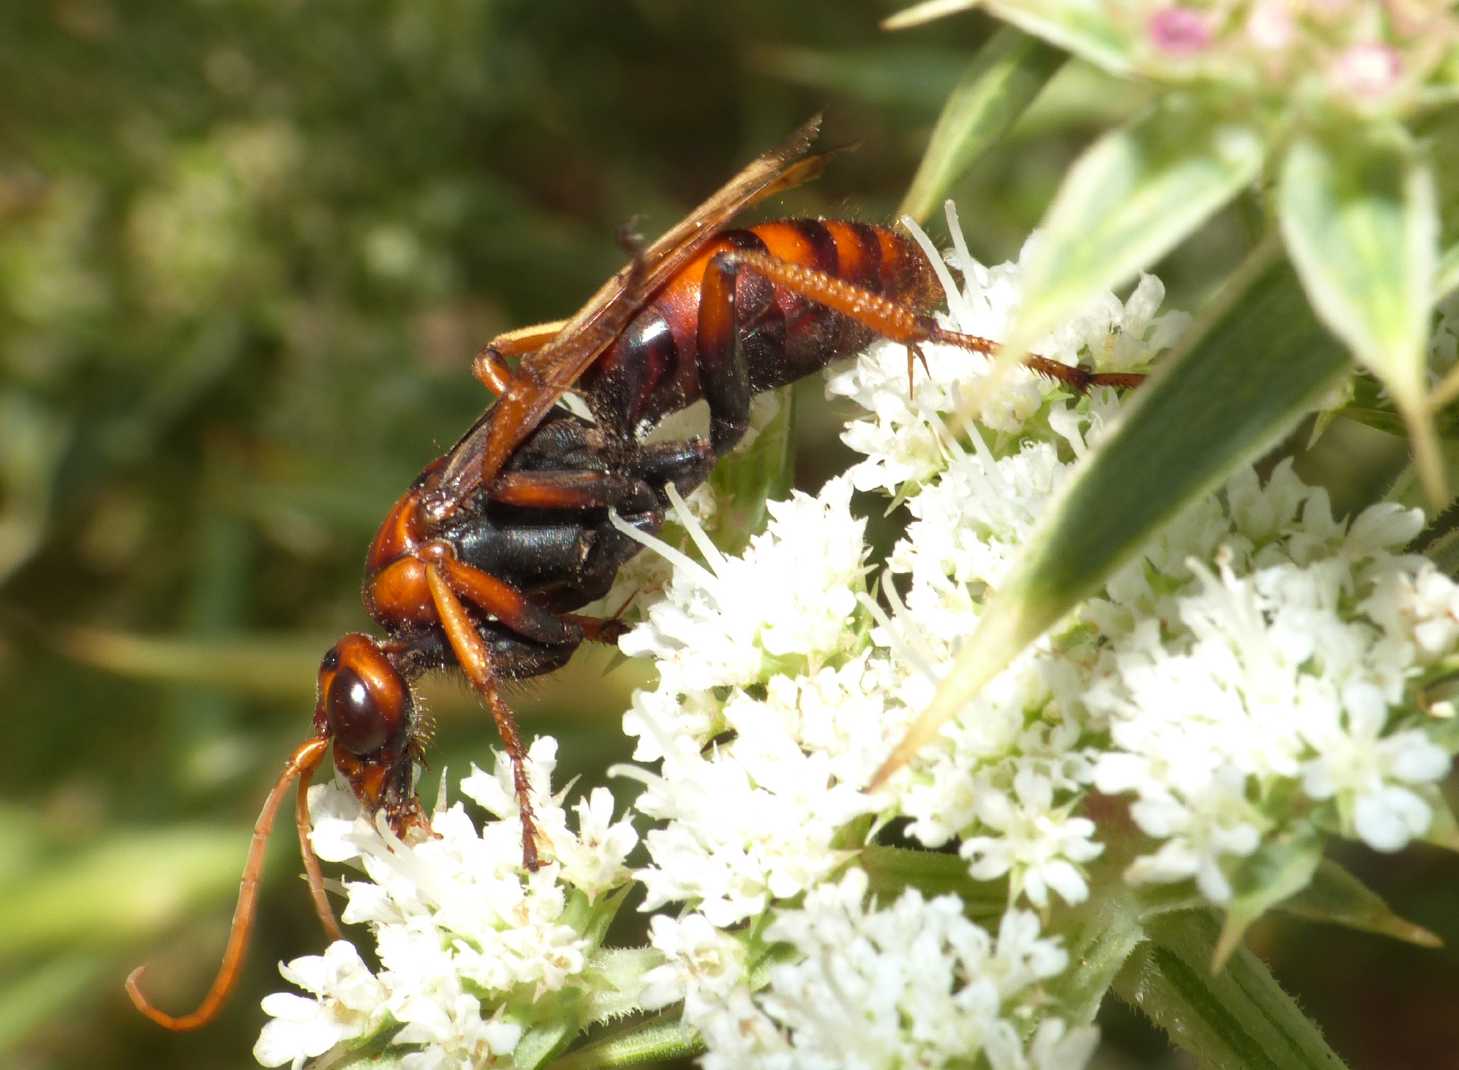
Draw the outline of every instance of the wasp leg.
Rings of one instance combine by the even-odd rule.
[[[628,630],[629,626],[616,616],[609,618],[603,618],[573,613],[564,614],[564,618],[572,622],[581,629],[585,640],[602,644],[615,645],[620,637]]]
[[[572,583],[562,591],[542,591],[542,604],[555,611],[570,610],[595,600],[610,591],[620,567],[640,551],[641,546],[608,523],[600,512],[611,508],[618,512],[626,523],[650,535],[661,529],[666,500],[661,497],[662,480],[655,485],[645,478],[616,476],[590,471],[537,471],[509,473],[492,486],[493,503],[588,513],[599,511],[599,517],[584,516],[582,531],[585,553],[572,563]],[[641,466],[667,479],[678,475],[682,485],[691,489],[703,479],[713,461],[712,454],[704,461],[709,445],[704,442],[686,449],[675,443],[652,451]],[[599,639],[591,623],[585,630],[584,638]],[[580,622],[570,614],[563,620],[572,625]],[[630,470],[641,470],[635,463]]]
[[[540,866],[536,840],[537,835],[525,765],[526,756],[513,713],[501,697],[496,684],[497,675],[488,645],[482,638],[465,606],[455,593],[440,568],[430,564],[426,570],[428,584],[440,624],[458,664],[485,702],[492,715],[513,766],[513,785],[518,804],[523,838],[523,866],[531,872]]]
[[[635,458],[632,466],[634,473],[654,488],[661,488],[671,482],[681,494],[687,495],[702,484],[713,470],[718,457],[709,441],[700,437],[676,442],[655,443],[642,447]],[[667,498],[660,503],[667,506]]]
[[[717,254],[708,264],[702,281],[697,330],[698,369],[702,393],[710,409],[710,443],[716,456],[723,456],[735,446],[748,428],[750,402],[752,394],[747,360],[738,326],[736,281],[743,259],[736,251]]]
[[[573,626],[561,620],[559,616],[535,603],[518,589],[488,572],[458,560],[450,544],[437,540],[423,547],[420,556],[428,575],[438,575],[449,584],[453,594],[500,621],[514,632],[536,641],[553,645],[572,644],[581,640],[581,633]]]
[[[493,502],[529,508],[556,509],[587,509],[612,507],[632,498],[642,484],[639,480],[591,470],[545,470],[541,471],[512,471],[499,476],[490,487],[489,494]]]
[[[478,351],[472,363],[473,375],[493,394],[501,396],[515,379],[505,358],[523,356],[536,351],[552,341],[564,325],[564,320],[521,328],[496,336]]]
[[[882,337],[908,346],[910,356],[920,356],[918,347],[927,343],[945,344],[986,355],[997,354],[1000,345],[984,337],[949,330],[940,326],[934,317],[920,313],[910,307],[818,269],[785,261],[758,250],[740,249],[720,253],[711,262],[705,276],[701,309],[701,361],[705,315],[711,292],[711,280],[729,279],[732,285],[735,270],[745,270],[857,322]],[[1058,381],[1081,393],[1095,386],[1134,387],[1144,380],[1144,375],[1129,373],[1096,373],[1036,355],[1026,355],[1023,362],[1039,374]],[[712,318],[716,341],[723,347],[723,332],[735,328]],[[731,284],[727,305],[733,321],[733,288]],[[705,398],[711,398],[706,385]]]
[[[500,351],[489,343],[477,353],[472,362],[472,370],[474,377],[484,385],[490,392],[499,397],[507,392],[513,381],[513,376]]]

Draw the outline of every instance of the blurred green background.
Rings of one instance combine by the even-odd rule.
[[[287,750],[308,733],[316,659],[338,634],[368,624],[358,600],[361,558],[376,523],[422,465],[454,439],[486,401],[467,371],[472,352],[495,331],[568,314],[622,260],[612,236],[630,218],[651,236],[815,110],[828,111],[826,144],[863,143],[778,210],[890,219],[947,92],[991,24],[970,16],[889,38],[875,24],[896,5],[822,0],[731,4],[270,0],[12,0],[0,10],[0,663],[6,732],[0,751],[0,1066],[243,1067],[261,1020],[257,998],[282,986],[270,963],[320,948],[287,829],[274,848],[256,945],[240,993],[214,1028],[182,1038],[159,1031],[130,1010],[120,982],[132,965],[150,959],[149,990],[165,1008],[187,1009],[205,989],[221,949],[251,821]],[[1459,1066],[1456,959],[1333,930],[1265,928],[1257,942],[1355,1067]],[[991,262],[1013,256],[1079,146],[1139,102],[1139,93],[1069,67],[1004,145],[956,190],[973,251]],[[597,655],[512,696],[530,732],[562,738],[560,774],[602,783],[605,764],[626,757],[617,718],[641,669]],[[1345,859],[1415,920],[1459,941],[1453,860],[1417,849],[1398,859]],[[441,731],[433,760],[458,772],[494,742],[489,720],[449,681],[427,691]],[[1232,216],[1162,269],[1176,303],[1189,307],[1240,251],[1248,224]],[[805,390],[797,475],[811,487],[845,460],[814,383]],[[1108,1020],[1105,1066],[1179,1065],[1127,1010]]]

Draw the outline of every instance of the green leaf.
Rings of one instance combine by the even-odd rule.
[[[1061,1016],[1073,1023],[1086,1023],[1092,1021],[1108,990],[1130,956],[1145,937],[1140,907],[1131,889],[1111,866],[1101,874],[1091,873],[1091,898],[1070,912],[1061,926],[1069,956],[1069,965],[1065,972],[1050,982],[1051,989],[1058,998]]]
[[[130,944],[173,923],[200,904],[216,902],[236,891],[248,842],[247,828],[193,826],[149,835],[113,835],[94,848],[74,852],[0,888],[0,958],[68,946],[104,947]],[[117,874],[129,874],[128,880],[119,881]]]
[[[783,388],[761,402],[758,397],[752,412],[752,426],[759,429],[747,446],[733,452],[715,467],[709,481],[719,505],[707,529],[715,544],[727,554],[736,554],[743,550],[752,536],[763,529],[768,519],[766,501],[787,497],[792,485],[792,445],[795,422],[794,391]]]
[[[1223,969],[1234,951],[1240,946],[1247,929],[1271,907],[1295,895],[1308,886],[1321,859],[1323,841],[1311,831],[1302,835],[1279,837],[1263,843],[1259,850],[1244,860],[1232,879],[1234,895],[1226,910],[1224,923],[1214,952],[1211,967],[1214,972]]]
[[[1393,938],[1423,947],[1438,947],[1443,943],[1434,933],[1396,915],[1382,898],[1336,862],[1324,859],[1318,866],[1310,883],[1295,895],[1278,905],[1277,909],[1304,919],[1329,923]]]
[[[559,1012],[528,1029],[523,1035],[512,1053],[512,1064],[519,1070],[535,1070],[546,1060],[567,1047],[578,1032],[578,1024],[574,1016],[568,1013],[564,1006]]]
[[[635,1066],[653,1062],[687,1058],[704,1050],[697,1032],[680,1020],[677,1011],[639,1022],[629,1023],[549,1064],[549,1070],[602,1070],[606,1068]]]
[[[900,211],[922,222],[942,203],[950,187],[961,177],[976,158],[1001,139],[1013,122],[1021,115],[1063,63],[1063,53],[1007,27],[1000,30],[979,50],[946,101]]]
[[[90,953],[72,953],[50,961],[40,962],[14,972],[0,989],[0,1054],[8,1054],[16,1061],[11,1065],[23,1065],[27,1061],[16,1049],[29,1033],[50,1018],[60,1020],[71,1012],[104,970],[104,958]]]
[[[1312,317],[1294,273],[1267,248],[1255,255],[1157,375],[1142,387],[1119,429],[1082,462],[1006,584],[988,601],[976,632],[966,642],[931,705],[877,773],[877,784],[904,762],[1024,648],[1090,594],[1183,507],[1217,488],[1233,470],[1261,455],[1291,429],[1350,367],[1345,351]]]
[[[883,40],[870,49],[839,49],[809,48],[778,44],[755,48],[750,55],[751,66],[758,72],[829,95],[857,98],[885,109],[900,111],[906,119],[916,121],[941,104],[957,83],[966,64],[967,48],[890,43]]]
[[[1174,95],[1131,124],[1102,137],[1074,164],[1041,226],[1043,241],[1024,273],[1025,295],[1016,322],[1004,340],[1008,354],[1023,352],[1103,292],[1118,286],[1167,252],[1251,182],[1262,167],[1264,148],[1259,130]]]
[[[1433,294],[1435,300],[1440,300],[1459,288],[1459,243],[1449,247],[1440,257],[1436,272]]]
[[[587,1022],[600,1023],[621,1019],[642,1009],[638,1005],[643,986],[642,979],[648,971],[665,963],[664,955],[653,947],[637,948],[602,948],[595,953],[589,963],[591,987],[584,1015]]]
[[[1045,0],[926,0],[883,20],[883,28],[891,30],[909,28],[974,7],[984,8],[1028,34],[1042,39],[1112,73],[1125,74],[1130,71],[1133,40],[1128,19],[1121,19],[1111,5],[1094,3],[1050,3]]]
[[[1426,396],[1427,341],[1437,266],[1438,217],[1433,177],[1425,156],[1399,127],[1383,125],[1355,130],[1345,128],[1306,133],[1291,144],[1281,169],[1277,202],[1284,239],[1318,316],[1351,348],[1356,359],[1382,381],[1407,423],[1423,485],[1435,506],[1446,500],[1444,472]]]
[[[1459,852],[1459,818],[1455,814],[1453,808],[1442,792],[1434,791],[1428,801],[1433,809],[1433,816],[1429,827],[1420,838],[1421,841],[1449,851]]]
[[[1205,911],[1160,916],[1146,924],[1151,940],[1136,950],[1116,979],[1113,990],[1125,1001],[1167,1032],[1173,1042],[1192,1055],[1202,1070],[1337,1070],[1344,1065],[1323,1039],[1319,1027],[1304,1015],[1293,999],[1281,989],[1263,963],[1246,949],[1238,950],[1223,973],[1212,975],[1209,967],[1216,944],[1216,924]]]

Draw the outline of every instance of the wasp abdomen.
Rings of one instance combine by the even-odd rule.
[[[638,431],[703,396],[703,361],[727,359],[723,352],[705,352],[700,323],[705,319],[705,274],[716,257],[743,252],[764,254],[786,264],[805,267],[915,308],[927,307],[933,300],[935,281],[923,254],[913,243],[885,227],[841,220],[793,219],[722,232],[659,290],[583,378],[581,388],[599,413],[628,431]],[[732,313],[751,393],[790,383],[866,345],[874,333],[850,318],[749,270],[736,277]]]

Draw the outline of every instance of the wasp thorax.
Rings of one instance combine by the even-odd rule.
[[[344,637],[325,655],[320,667],[318,700],[315,716],[316,730],[333,738],[337,748],[361,757],[371,755],[393,744],[402,744],[409,727],[411,707],[410,691],[404,679],[372,638],[355,632]]]

